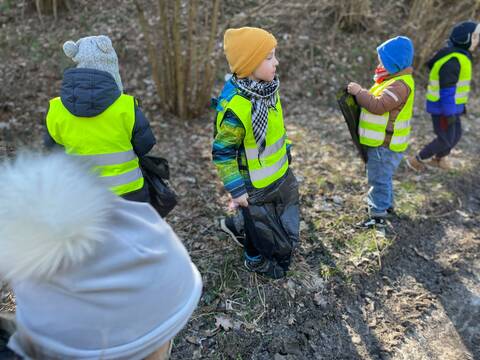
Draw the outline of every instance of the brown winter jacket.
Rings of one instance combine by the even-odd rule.
[[[386,135],[383,146],[389,146],[393,133],[395,120],[405,104],[410,94],[410,89],[404,81],[399,80],[394,82],[386,88],[383,91],[378,97],[374,96],[366,89],[362,88],[355,96],[359,105],[374,114],[379,115],[389,112],[389,119],[387,124]],[[401,71],[386,78],[386,80],[399,76],[413,73],[413,69],[410,67]]]

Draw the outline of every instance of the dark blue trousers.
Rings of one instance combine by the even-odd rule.
[[[462,130],[460,116],[456,114],[456,120],[450,124],[445,116],[432,115],[433,128],[437,137],[420,151],[419,156],[422,160],[428,159],[434,156],[440,158],[448,155],[452,149],[459,141],[462,134]]]

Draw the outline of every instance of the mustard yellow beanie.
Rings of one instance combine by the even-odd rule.
[[[267,56],[271,50],[277,46],[277,41],[272,34],[260,28],[246,27],[235,29],[227,29],[224,35],[224,51],[232,73],[236,74],[238,78],[245,78],[252,74],[254,70],[258,67]]]

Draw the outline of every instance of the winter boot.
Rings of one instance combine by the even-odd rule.
[[[448,160],[446,156],[444,157],[439,158],[435,157],[433,158],[429,161],[428,165],[445,170],[451,170],[452,168],[451,162]]]
[[[254,257],[250,257],[247,255],[245,255],[245,260],[244,264],[247,269],[248,270],[273,279],[279,279],[285,277],[285,273],[282,267],[276,264],[276,262],[267,259],[261,255]]]
[[[370,217],[356,224],[356,227],[362,229],[370,229],[375,228],[377,229],[386,227],[386,223],[384,218],[380,217]]]
[[[419,158],[417,154],[416,156],[411,156],[407,158],[406,159],[406,163],[409,168],[417,172],[420,172],[425,170],[426,168],[424,161]]]

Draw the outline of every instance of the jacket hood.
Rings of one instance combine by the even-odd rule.
[[[377,52],[385,69],[391,74],[395,74],[413,65],[414,49],[413,42],[408,37],[402,36],[398,36],[388,40],[377,47]]]
[[[237,88],[232,80],[232,76],[229,74],[225,77],[225,81],[224,86],[218,98],[212,100],[214,100],[215,101],[216,111],[224,111],[224,105],[230,101],[237,92]]]
[[[461,48],[468,49],[470,48],[472,41],[472,34],[477,30],[478,23],[471,21],[464,21],[454,26],[451,32],[449,37],[449,41],[456,46]]]
[[[93,117],[99,115],[117,100],[121,93],[112,75],[107,72],[94,69],[82,68],[72,68],[65,71],[60,93],[61,100],[63,104],[73,115],[81,117]]]
[[[92,253],[97,243],[103,241],[103,229],[113,205],[114,195],[88,169],[87,165],[62,153],[55,153],[48,155],[32,153],[22,153],[14,160],[9,160],[0,165],[0,274],[10,280],[23,280],[29,278],[49,278],[59,270],[73,263],[79,263]]]

